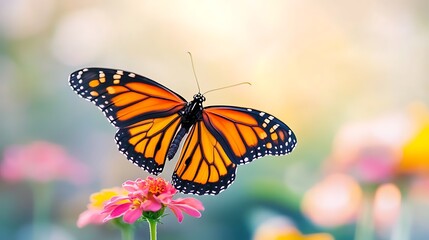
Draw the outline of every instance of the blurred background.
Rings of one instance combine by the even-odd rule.
[[[124,69],[149,77],[174,90],[189,100],[198,91],[187,51],[192,52],[202,92],[247,80],[253,86],[240,86],[207,94],[206,106],[216,104],[234,105],[264,110],[280,118],[293,129],[298,139],[298,146],[289,156],[265,157],[239,168],[236,182],[220,195],[198,197],[206,208],[201,219],[187,217],[180,225],[172,214],[164,218],[158,233],[159,239],[265,239],[395,239],[427,239],[429,214],[429,14],[429,2],[424,0],[356,1],[311,0],[261,1],[166,1],[0,0],[0,236],[5,239],[33,239],[36,227],[42,239],[120,239],[118,230],[108,225],[89,225],[83,228],[76,227],[77,218],[86,208],[91,194],[105,188],[119,186],[127,179],[145,178],[148,174],[130,163],[118,152],[114,139],[115,130],[96,107],[76,95],[68,85],[68,75],[77,69],[93,66]],[[148,227],[143,223],[136,231],[136,239],[148,239]],[[169,163],[161,176],[169,180],[175,163],[175,159]]]

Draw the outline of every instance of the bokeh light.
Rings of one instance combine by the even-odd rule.
[[[114,31],[109,23],[110,20],[107,13],[100,9],[95,8],[93,9],[87,9],[76,11],[65,16],[60,20],[52,38],[51,48],[54,56],[62,63],[72,66],[81,66],[84,64],[88,64],[103,56],[103,53],[107,50],[112,38],[115,37]]]
[[[327,227],[333,227],[347,224],[355,219],[361,206],[362,196],[362,191],[358,183],[349,176],[340,174],[334,174],[327,177],[318,183],[305,194],[302,204],[302,211],[316,224]]]
[[[401,193],[397,186],[393,184],[384,184],[378,188],[375,194],[374,201],[374,217],[375,222],[381,229],[385,228],[392,227],[397,220],[400,213],[401,207]]]

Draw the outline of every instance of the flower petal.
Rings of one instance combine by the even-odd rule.
[[[183,220],[183,215],[181,210],[179,210],[181,209],[177,207],[174,205],[168,205],[168,206],[173,213],[176,217],[177,218],[179,223],[181,223]]]
[[[105,210],[101,213],[105,213],[109,214],[103,219],[103,223],[104,222],[108,221],[114,218],[117,218],[125,214],[129,209],[131,205],[131,203],[127,203],[123,204],[115,206],[106,206]]]
[[[133,223],[142,216],[142,210],[143,209],[139,208],[134,210],[129,210],[126,212],[125,213],[123,217],[124,222],[131,224]]]
[[[90,224],[101,224],[103,223],[103,219],[108,215],[106,214],[102,214],[100,209],[88,209],[80,214],[77,221],[77,226],[80,228]]]
[[[110,214],[110,215],[112,218],[116,218],[124,214],[130,209],[131,203],[127,203],[119,205],[117,207],[113,209],[113,210]]]
[[[143,210],[144,211],[150,211],[155,212],[161,209],[162,208],[162,204],[155,199],[151,198],[153,199],[148,199],[143,202],[141,206],[141,207]]]
[[[178,198],[180,199],[172,200],[170,204],[167,205],[176,216],[179,222],[182,222],[183,218],[183,216],[182,211],[186,213],[191,216],[198,218],[201,217],[201,212],[200,214],[199,210],[204,210],[204,208],[202,204],[199,200],[192,198]]]
[[[204,210],[204,207],[202,203],[198,200],[194,198],[179,198],[172,201],[177,204],[177,203],[184,204],[191,206],[196,209],[199,210]]]
[[[137,190],[135,185],[123,183],[125,184],[122,185],[123,189],[124,189],[129,192],[135,192]],[[130,182],[129,180],[128,182]]]
[[[109,213],[113,211],[118,206],[124,204],[131,204],[130,199],[127,198],[129,197],[117,196],[116,196],[111,199],[111,200],[106,203],[105,202],[104,208],[102,212],[103,213]]]
[[[165,192],[167,193],[163,193],[157,196],[154,197],[157,199],[162,203],[167,205],[168,204],[172,201],[173,195],[174,197],[175,192],[174,193],[170,192]],[[177,190],[173,190],[175,191]]]
[[[188,205],[180,204],[176,204],[178,205],[173,205],[175,206],[181,210],[182,211],[193,217],[199,218],[200,216],[201,218],[201,213],[196,209]]]

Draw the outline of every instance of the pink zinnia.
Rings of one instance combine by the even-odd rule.
[[[158,212],[166,207],[170,208],[177,218],[180,223],[183,219],[183,212],[197,218],[201,216],[200,210],[205,210],[201,202],[193,198],[173,199],[173,197],[178,191],[168,182],[161,178],[148,177],[146,180],[138,179],[135,181],[127,181],[123,184],[123,188],[128,192],[128,196],[121,196],[113,197],[104,207],[103,213],[107,213],[108,214],[104,221],[106,221],[123,216],[124,222],[132,224],[142,216],[144,212]]]

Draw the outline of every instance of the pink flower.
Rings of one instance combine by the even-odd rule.
[[[137,197],[131,197],[124,196],[126,197],[114,197],[109,201],[106,204],[102,213],[107,215],[103,221],[105,222],[109,220],[123,216],[124,222],[131,224],[141,217],[143,213],[143,207],[142,200]]]
[[[201,215],[200,210],[204,210],[202,203],[196,199],[192,198],[185,198],[173,199],[173,196],[178,192],[172,185],[161,178],[148,177],[146,180],[138,179],[134,181],[127,181],[123,184],[123,188],[128,192],[128,196],[117,196],[110,199],[106,204],[102,213],[107,213],[107,217],[103,220],[106,221],[123,216],[124,222],[131,224],[137,220],[146,212],[159,213],[158,219],[161,215],[166,207],[170,208],[177,218],[180,223],[183,219],[183,211],[191,216],[199,218]]]
[[[0,177],[8,181],[14,182],[28,180],[38,182],[47,182],[55,180],[66,180],[75,183],[81,183],[86,181],[88,177],[86,166],[79,162],[69,155],[66,152],[61,146],[51,143],[42,141],[38,141],[27,145],[19,146],[10,146],[4,150],[4,158],[0,165]]]
[[[332,152],[327,164],[332,172],[345,172],[350,174],[363,183],[383,183],[389,181],[397,175],[396,168],[400,160],[402,152],[402,147],[405,142],[409,138],[413,128],[410,118],[404,114],[397,114],[367,121],[349,123],[343,126],[338,133],[334,140]]]

